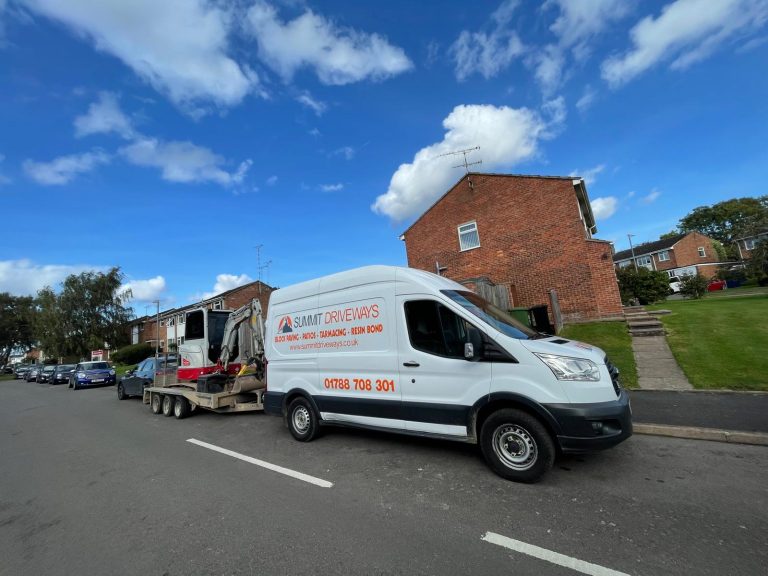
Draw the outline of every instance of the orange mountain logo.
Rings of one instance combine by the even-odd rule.
[[[285,316],[280,319],[278,327],[278,333],[289,333],[293,332],[292,323],[290,316]]]

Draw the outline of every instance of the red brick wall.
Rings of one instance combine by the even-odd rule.
[[[458,281],[479,277],[487,277],[496,284],[509,284],[514,306],[549,305],[548,291],[554,288],[558,293],[561,309],[566,320],[584,320],[620,315],[621,305],[609,244],[587,239],[579,214],[577,199],[571,179],[502,176],[475,174],[471,177],[475,187],[471,189],[464,178],[404,234],[409,266],[434,272],[436,259],[446,269],[443,275]],[[477,224],[481,247],[471,250],[460,252],[457,226],[475,220]]]
[[[679,267],[719,262],[719,258],[710,238],[697,232],[693,232],[679,241],[674,247],[675,257]],[[716,270],[716,266],[699,267],[699,273],[709,278],[714,277]],[[700,257],[698,253],[698,247],[705,247],[705,257]]]
[[[273,289],[265,284],[260,284],[258,281],[233,291],[226,295],[224,299],[224,308],[234,310],[239,308],[249,302],[254,298],[258,299],[262,308],[262,315],[266,318],[268,300],[269,296]]]

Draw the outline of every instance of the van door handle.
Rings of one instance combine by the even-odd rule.
[[[413,361],[411,361],[403,363],[403,366],[408,367],[418,367],[421,365],[417,362]]]

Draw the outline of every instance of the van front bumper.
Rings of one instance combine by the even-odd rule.
[[[598,451],[613,447],[630,437],[633,433],[629,394],[622,388],[619,397],[614,401],[586,404],[548,404],[544,405],[558,424],[560,429],[556,437],[563,453],[574,453]]]

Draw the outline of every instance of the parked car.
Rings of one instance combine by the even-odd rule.
[[[56,384],[69,383],[71,377],[73,373],[75,368],[75,364],[63,364],[55,367],[55,369],[51,377],[51,384]]]
[[[45,365],[38,371],[36,379],[37,383],[49,383],[57,365]]]
[[[12,365],[8,364],[4,366],[2,372],[4,374],[14,374],[14,369]]]
[[[679,293],[681,288],[681,282],[679,278],[675,276],[669,277],[669,288],[671,294]]]
[[[96,385],[114,385],[116,380],[115,371],[108,362],[102,361],[93,361],[89,362],[82,362],[77,364],[69,380],[69,387],[77,390],[83,387],[88,387]]]
[[[14,372],[16,380],[17,379],[24,379],[26,374],[26,372],[28,372],[31,367],[30,365],[18,365],[15,370]]]
[[[27,382],[36,381],[37,375],[40,370],[41,370],[42,366],[40,365],[32,365],[28,371],[25,374],[24,378]]]
[[[139,396],[143,395],[144,388],[153,385],[155,379],[160,378],[164,375],[174,375],[178,366],[176,357],[168,357],[167,362],[165,358],[160,358],[156,361],[154,357],[150,357],[141,362],[135,369],[126,373],[120,380],[117,386],[117,391],[118,399],[122,400],[132,396]]]
[[[725,290],[727,287],[727,282],[724,280],[713,279],[709,283],[706,290],[710,292],[714,291]]]

